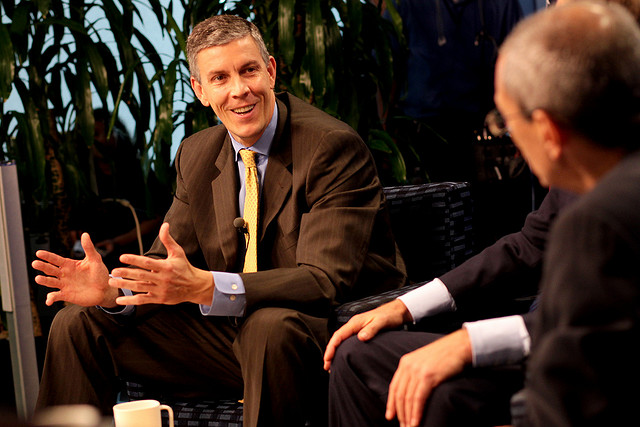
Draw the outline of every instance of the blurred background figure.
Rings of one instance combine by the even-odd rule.
[[[89,158],[92,179],[90,183],[93,193],[84,208],[76,213],[74,220],[77,242],[74,248],[74,257],[81,258],[85,256],[79,243],[80,232],[89,232],[96,241],[96,246],[108,268],[113,268],[120,264],[117,258],[124,253],[139,254],[148,248],[157,234],[162,220],[161,212],[166,209],[170,201],[167,192],[163,192],[152,170],[145,179],[140,152],[134,145],[125,126],[117,119],[110,135],[108,133],[111,115],[106,109],[95,110],[95,138]]]
[[[415,166],[432,181],[473,181],[475,177],[474,155],[472,145],[475,139],[474,132],[482,129],[485,116],[493,107],[493,73],[498,47],[512,28],[524,16],[518,0],[404,0],[396,5],[401,19],[408,49],[395,58],[396,72],[396,95],[387,122],[390,132],[415,149],[421,161]]]
[[[474,217],[475,245],[479,250],[492,244],[503,235],[518,231],[528,213],[538,208],[548,189],[540,187],[508,135],[498,138],[490,137],[484,129],[485,116],[493,109],[493,77],[498,48],[514,26],[524,17],[520,0],[436,0],[430,1],[404,0],[396,3],[396,10],[384,7],[383,15],[395,23],[401,20],[403,40],[398,40],[394,52],[394,83],[388,111],[380,112],[387,130],[393,137],[405,158],[409,183],[453,181],[471,182],[474,196]]]

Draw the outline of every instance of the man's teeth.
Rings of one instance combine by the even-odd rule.
[[[246,113],[250,111],[254,108],[254,105],[249,105],[251,106],[248,106],[232,110],[234,113],[243,114],[241,113]]]

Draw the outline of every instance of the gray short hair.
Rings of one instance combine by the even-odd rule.
[[[211,47],[223,45],[250,35],[254,39],[266,66],[269,62],[269,54],[265,44],[258,28],[252,23],[243,18],[232,15],[215,15],[197,24],[189,36],[187,42],[187,58],[189,65],[190,74],[200,83],[200,77],[199,70],[196,59],[199,52],[204,49]]]
[[[581,1],[539,12],[524,20],[513,30],[500,49],[502,71],[501,78],[504,89],[518,104],[523,114],[528,118],[535,109],[543,109],[560,124],[603,146],[622,147],[630,150],[640,147],[640,28],[632,16],[619,5],[593,1]]]

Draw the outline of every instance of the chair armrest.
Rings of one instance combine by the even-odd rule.
[[[400,296],[423,285],[425,282],[408,285],[401,288],[395,289],[378,294],[366,297],[340,305],[334,311],[334,320],[332,323],[334,331],[343,325],[352,317],[357,314],[371,310]]]
[[[473,203],[469,184],[464,182],[441,182],[421,184],[385,187],[384,191],[390,216],[392,229],[401,254],[406,265],[409,279],[414,284],[343,304],[334,309],[331,325],[335,330],[346,323],[353,315],[370,310],[416,288],[462,263],[473,254],[473,238],[472,221]]]

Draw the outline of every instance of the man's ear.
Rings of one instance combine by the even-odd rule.
[[[197,81],[195,77],[191,75],[190,80],[191,86],[197,98],[199,99],[203,106],[208,107],[210,104],[204,93],[201,83]]]
[[[537,109],[532,112],[532,119],[536,127],[536,131],[541,139],[544,149],[548,157],[553,161],[558,161],[564,150],[566,142],[566,136],[564,131],[560,128],[555,120],[544,110]]]
[[[269,60],[269,62],[267,66],[267,71],[269,75],[270,84],[270,88],[273,89],[275,88],[276,74],[276,62],[274,57],[270,55]]]

